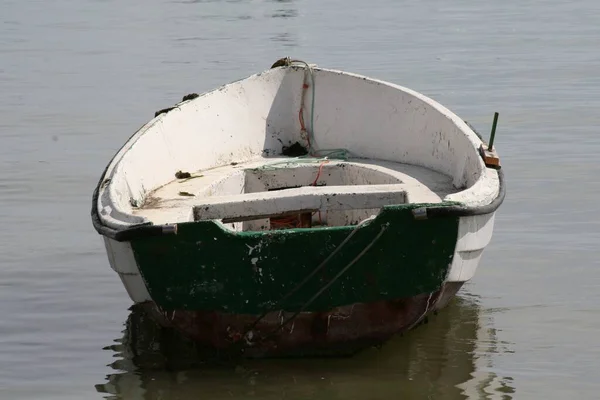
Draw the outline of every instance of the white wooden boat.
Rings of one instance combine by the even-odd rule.
[[[491,239],[495,212],[504,199],[503,175],[496,154],[462,119],[430,98],[404,87],[359,75],[283,59],[267,70],[201,95],[189,95],[173,107],[161,111],[131,137],[108,164],[93,195],[92,218],[96,230],[103,235],[111,267],[118,273],[133,302],[146,304],[162,324],[173,327],[204,345],[254,356],[352,353],[412,328],[429,313],[442,307],[474,275],[483,251]]]

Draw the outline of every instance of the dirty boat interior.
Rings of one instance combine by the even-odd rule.
[[[156,224],[165,224],[204,220],[217,220],[229,229],[236,231],[248,231],[354,225],[378,213],[383,206],[409,203],[439,203],[447,195],[456,191],[449,177],[420,167],[397,163],[374,160],[298,159],[287,157],[280,157],[198,171],[193,174],[178,171],[178,176],[183,176],[150,193],[145,203],[134,211],[135,215],[143,216]]]
[[[447,110],[415,92],[350,74],[333,72],[306,65],[286,65],[227,85],[205,94],[189,96],[166,112],[158,112],[154,119],[138,131],[121,152],[121,162],[112,176],[111,189],[113,199],[119,199],[119,209],[127,215],[128,223],[150,223],[158,225],[210,220],[233,232],[330,227],[355,225],[379,213],[384,206],[412,203],[438,203],[466,198],[486,170],[471,138],[465,134],[466,125]]]

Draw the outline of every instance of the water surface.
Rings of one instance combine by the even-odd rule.
[[[599,195],[600,55],[598,48],[600,3],[589,0],[578,2],[540,1],[408,1],[224,0],[137,1],[85,0],[26,1],[2,0],[0,8],[0,310],[0,398],[15,399],[99,399],[106,396],[129,399],[166,399],[206,397],[313,398],[421,398],[428,393],[434,398],[568,398],[597,398],[599,393],[600,267],[595,249],[600,240],[600,222],[596,210]],[[187,93],[207,90],[269,67],[277,59],[286,55],[391,81],[416,89],[443,103],[487,135],[494,111],[501,113],[496,141],[507,179],[508,195],[496,219],[496,230],[476,276],[447,311],[414,332],[381,349],[350,360],[252,363],[232,368],[137,366],[126,343],[116,349],[114,340],[123,337],[130,302],[117,276],[110,269],[100,238],[93,230],[89,216],[92,191],[105,165],[124,141],[159,109],[172,105]],[[178,359],[177,352],[159,348],[157,356]]]

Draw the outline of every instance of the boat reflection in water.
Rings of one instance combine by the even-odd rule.
[[[119,359],[109,366],[120,372],[109,375],[106,382],[96,386],[97,391],[104,394],[107,399],[155,400],[200,398],[225,399],[256,397],[263,399],[298,398],[334,399],[419,398],[451,399],[472,398],[511,398],[514,391],[511,377],[499,377],[489,371],[493,354],[501,351],[489,315],[482,313],[477,299],[463,292],[448,305],[444,312],[430,317],[428,322],[401,337],[392,340],[379,349],[370,349],[349,358],[311,359],[245,360],[227,363],[210,361],[194,344],[180,337],[177,333],[160,328],[139,308],[133,308],[127,321],[123,337],[107,349],[114,351]]]

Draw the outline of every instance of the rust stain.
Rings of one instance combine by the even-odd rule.
[[[167,311],[161,310],[151,302],[151,307],[162,316],[162,321],[201,345],[250,357],[257,357],[321,355],[349,355],[370,346],[382,344],[393,336],[407,331],[423,320],[429,314],[444,306],[462,286],[459,282],[445,285],[433,293],[425,293],[407,298],[338,307],[326,312],[309,312],[301,313],[284,327],[278,330],[282,322],[291,317],[293,313],[281,311],[275,311],[268,314],[244,337],[244,333],[257,319],[258,315],[234,314],[212,311],[198,311],[183,310]]]

